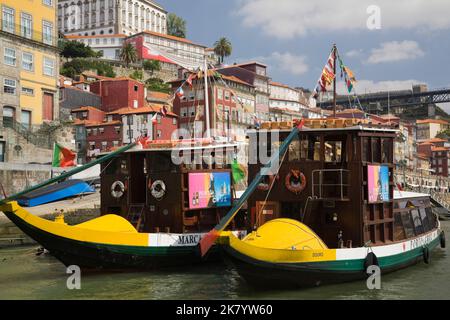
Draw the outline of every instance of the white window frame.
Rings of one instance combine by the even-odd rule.
[[[7,65],[12,66],[16,66],[17,59],[16,54],[16,50],[12,48],[6,47],[4,49],[4,64]],[[9,50],[13,52],[13,55],[7,55],[7,50]],[[11,63],[7,63],[8,59],[10,59],[14,62]]]
[[[43,20],[42,23],[42,42],[49,45],[53,45],[53,32],[54,28],[53,23],[49,22],[50,21]]]
[[[43,62],[43,74],[47,76],[54,76],[55,74],[55,60],[47,57],[44,57]],[[48,70],[51,70],[51,73],[47,73],[46,70],[47,68],[51,68]],[[46,63],[51,62],[52,64],[52,66],[50,66]]]
[[[42,3],[47,6],[51,6],[52,8],[53,4],[53,0],[43,0]]]
[[[27,71],[33,72],[34,70],[34,54],[29,52],[23,52],[22,55],[22,69],[26,70]],[[28,55],[30,58],[31,56],[31,60],[26,61],[28,60],[24,59],[26,58],[24,57]],[[25,66],[30,65],[30,68],[29,68]]]
[[[11,79],[5,78],[3,82],[3,93],[7,94],[11,94],[15,95],[17,91],[17,81],[13,79]],[[11,88],[13,88],[13,92],[6,92],[5,89],[6,87]],[[10,84],[7,84],[7,81],[10,81],[14,83],[14,85]]]
[[[32,37],[33,22],[33,18],[32,15],[24,12],[22,12],[21,15],[21,36],[26,38],[31,39]]]
[[[11,33],[15,33],[15,9],[2,5],[2,30]],[[11,18],[10,16],[12,16],[12,20]]]
[[[22,94],[28,95],[30,96],[34,96],[34,90],[33,88],[23,87],[21,89]]]

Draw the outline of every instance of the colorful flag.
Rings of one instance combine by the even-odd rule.
[[[70,167],[75,166],[76,153],[67,148],[62,147],[62,146],[55,142],[54,147],[52,165],[52,167]]]
[[[161,113],[163,117],[166,117],[167,115],[167,111],[168,113],[167,107],[165,105],[161,107],[160,113]]]
[[[316,88],[315,88],[313,93],[313,97],[317,97],[319,92],[325,92],[327,91],[327,87],[329,87],[335,79],[336,76],[334,70],[336,54],[335,49],[333,49],[322,72],[319,80],[318,81]]]
[[[193,83],[192,82],[194,78],[196,75],[194,74],[190,74],[186,81],[190,87],[191,88],[193,87]]]
[[[176,95],[180,98],[182,98],[184,95],[184,91],[182,87],[181,87],[176,91]]]
[[[245,179],[246,177],[245,169],[242,165],[237,162],[237,159],[235,159],[232,164],[231,166],[233,179],[234,183],[236,184]]]

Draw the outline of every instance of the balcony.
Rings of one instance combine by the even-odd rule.
[[[27,39],[44,44],[45,45],[56,47],[57,46],[58,38],[54,36],[53,37],[54,29],[53,30],[52,35],[48,35],[25,27],[17,24],[8,24],[3,21],[0,26],[1,32],[13,35],[19,37]]]

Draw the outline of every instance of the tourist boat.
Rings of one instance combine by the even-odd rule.
[[[212,157],[217,157],[216,152],[233,158],[239,145],[233,143],[221,144],[197,140],[180,142],[172,141],[149,142],[140,145],[128,146],[111,153],[102,155],[88,167],[101,163],[101,217],[73,226],[66,225],[63,216],[57,216],[55,221],[46,220],[29,213],[11,198],[1,202],[0,210],[26,234],[36,241],[67,266],[77,265],[84,269],[148,269],[180,266],[184,266],[218,258],[213,252],[205,260],[198,254],[198,242],[207,231],[211,229],[230,208],[236,196],[231,176],[230,162],[224,160],[223,164],[204,161]],[[237,237],[243,237],[246,233],[247,227],[242,215],[239,215],[230,228]],[[180,155],[193,161],[173,161],[174,155]],[[68,172],[61,177],[66,177],[75,172]],[[78,172],[84,168],[78,168],[72,171]],[[59,177],[45,183],[55,182]]]
[[[382,274],[410,266],[420,261],[430,262],[431,251],[438,246],[445,247],[445,237],[436,215],[432,212],[429,195],[394,190],[394,140],[396,136],[395,128],[375,126],[364,120],[346,119],[307,120],[301,130],[274,129],[278,124],[267,124],[267,129],[253,130],[248,133],[251,141],[257,141],[258,148],[264,148],[274,135],[277,139],[274,143],[280,145],[278,157],[282,160],[278,171],[268,176],[261,175],[262,170],[267,170],[262,161],[249,165],[249,188],[241,200],[246,200],[252,226],[256,229],[242,240],[227,232],[221,232],[232,212],[214,229],[227,260],[233,264],[241,276],[253,285],[267,287],[305,287],[342,282],[366,278],[369,266],[378,266]]]

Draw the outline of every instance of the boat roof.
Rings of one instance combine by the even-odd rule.
[[[402,191],[394,190],[394,199],[396,200],[414,198],[419,198],[430,197],[430,195],[429,194],[413,192],[406,191]]]
[[[363,131],[378,132],[397,133],[398,129],[393,128],[381,127],[371,127],[359,125],[354,126],[341,128],[315,128],[303,127],[300,131],[307,132],[323,132],[356,131]],[[247,133],[266,132],[290,132],[292,129],[250,129]]]

